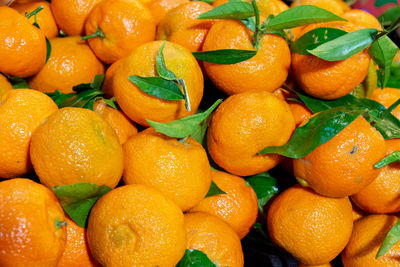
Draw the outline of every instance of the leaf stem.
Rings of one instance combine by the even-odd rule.
[[[177,79],[178,85],[179,83],[182,87],[184,92],[185,104],[185,106],[188,112],[191,112],[191,107],[190,100],[188,94],[187,87],[186,89],[185,81],[182,79]]]
[[[81,40],[86,40],[91,38],[95,38],[98,37],[102,39],[105,38],[105,34],[104,33],[100,28],[101,27],[97,27],[97,29],[95,33],[81,37]]]
[[[259,10],[257,5],[256,0],[251,0],[254,11],[255,17],[255,31],[254,33],[252,42],[254,47],[258,49],[259,48],[260,38],[261,38],[260,33],[261,28],[260,19],[260,15]]]
[[[34,10],[30,13],[28,14],[27,12],[25,15],[28,19],[32,17],[32,16],[36,16],[44,7],[40,5],[41,6],[39,6]],[[35,20],[36,22],[36,19]]]
[[[397,100],[397,101],[390,106],[387,110],[388,113],[391,113],[400,103],[400,99]]]

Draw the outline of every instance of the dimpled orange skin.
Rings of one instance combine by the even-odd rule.
[[[158,26],[157,29],[156,40],[167,40],[183,46],[193,52],[201,51],[206,36],[214,21],[212,20],[196,19],[201,14],[210,11],[213,7],[205,2],[197,1],[192,1],[188,3],[180,5],[168,12]]]
[[[182,78],[185,82],[190,100],[191,108],[191,112],[186,111],[184,100],[166,100],[154,97],[144,92],[126,78],[131,75],[137,75],[145,77],[159,76],[156,73],[156,56],[163,41],[155,41],[144,44],[133,51],[123,62],[116,72],[113,80],[114,94],[119,105],[126,115],[134,121],[144,126],[148,126],[147,119],[159,122],[169,122],[195,113],[199,105],[203,95],[203,77],[202,72],[196,60],[189,50],[179,45],[167,41],[163,50],[166,67],[175,74],[177,78]]]
[[[393,104],[399,99],[400,99],[400,90],[396,88],[387,88],[389,87],[382,89],[378,88],[373,91],[371,97],[371,99],[376,101],[380,103],[387,108],[388,108]],[[397,106],[391,113],[400,120],[400,106]]]
[[[84,0],[86,1],[78,0],[51,0],[51,9],[58,26],[65,33],[69,35],[84,35],[84,25],[88,15],[95,5],[101,2],[101,0]]]
[[[218,217],[230,225],[240,238],[241,239],[246,236],[257,219],[258,211],[258,202],[257,197],[252,187],[246,183],[245,179],[224,172],[216,171],[212,171],[212,180],[220,189],[226,193],[205,198],[198,204],[190,210],[191,212],[202,211]]]
[[[25,15],[25,13],[29,14],[30,13],[40,6],[44,8],[38,12],[36,16],[36,21],[43,32],[47,38],[53,38],[57,36],[59,32],[54,18],[50,7],[50,3],[46,1],[37,1],[23,4],[14,3],[10,6],[17,10],[20,14]],[[28,19],[33,24],[35,21],[35,15]]]
[[[175,8],[183,4],[189,3],[189,1],[187,0],[153,0],[147,3],[146,2],[146,7],[149,9],[153,16],[156,25],[157,25],[162,21],[165,16],[170,10]]]
[[[8,80],[4,75],[0,74],[0,99],[2,95],[9,91],[13,89],[12,85],[11,84]]]
[[[264,148],[270,146],[279,146],[285,144],[289,139],[295,127],[293,116],[287,103],[268,92],[248,92],[230,96],[218,107],[213,116],[207,134],[207,144],[208,150],[213,159],[216,163],[227,171],[235,175],[246,176],[255,174],[269,170],[278,164],[282,157],[276,154],[256,155]]]
[[[346,19],[350,22],[357,25],[361,26],[365,28],[374,28],[378,30],[382,30],[382,28],[379,22],[376,17],[369,13],[363,10],[357,9],[353,9],[346,11],[342,16],[342,18]]]
[[[88,224],[87,235],[90,249],[94,257],[103,266],[158,266],[162,267],[175,266],[184,254],[186,244],[183,212],[175,203],[163,195],[158,190],[142,185],[134,184],[120,187],[109,192],[99,199],[91,211]]]
[[[340,0],[294,0],[290,6],[291,8],[296,6],[305,5],[313,5],[318,7],[329,11],[339,16],[343,15],[344,12],[350,9],[350,8],[344,1]]]
[[[125,166],[123,179],[126,184],[141,184],[155,188],[172,200],[184,211],[188,210],[198,204],[205,196],[209,190],[211,182],[211,171],[206,152],[198,142],[191,138],[186,139],[185,144],[181,143],[175,138],[168,137],[160,133],[156,132],[152,127],[130,138],[123,146],[124,152],[124,162]]]
[[[358,193],[352,196],[351,199],[363,210],[370,213],[395,213],[400,211],[400,200],[399,196],[400,186],[400,162],[395,162],[381,168],[381,170],[377,178],[365,188]],[[400,139],[391,139],[386,141],[386,156],[392,153],[392,152],[400,150]]]
[[[287,251],[296,259],[301,263],[307,265],[315,265],[327,263],[334,259],[344,248],[351,236],[353,225],[352,206],[348,198],[330,198],[317,194],[310,189],[305,188],[299,185],[297,185],[288,189],[279,195],[273,202],[269,210],[267,219],[269,235],[274,243]]]
[[[66,230],[67,234],[67,239],[66,244],[63,255],[58,263],[57,267],[100,267],[100,265],[95,261],[90,252],[86,236],[86,229],[79,226],[73,221],[69,217],[65,217],[65,221],[67,222]]]
[[[91,83],[96,75],[104,73],[104,67],[91,50],[89,46],[77,36],[68,36],[70,37],[54,38],[50,40],[52,51],[49,60],[37,74],[29,79],[28,83],[30,88],[45,92],[54,92],[56,89],[64,93],[69,93],[73,92],[72,87],[82,83]]]
[[[294,173],[297,179],[303,181],[317,192],[323,195],[331,197],[342,197],[352,195],[359,192],[373,181],[379,174],[380,170],[373,167],[375,163],[382,159],[385,155],[386,149],[385,141],[381,134],[367,122],[364,118],[360,116],[329,141],[319,146],[306,156],[302,158],[294,160]]]
[[[88,43],[91,48],[100,59],[107,64],[111,64],[119,59],[127,56],[133,50],[140,45],[155,40],[156,25],[150,11],[138,0],[106,0],[96,5],[90,13],[85,23],[85,32],[87,36],[96,32],[99,27],[102,30],[105,36],[104,38],[97,37],[88,39]]]
[[[103,101],[97,101],[94,105],[94,111],[98,114],[112,127],[116,134],[119,140],[120,144],[124,143],[132,136],[138,132],[137,128],[131,120],[122,112],[109,106]]]
[[[117,69],[123,61],[123,59],[121,59],[116,61],[107,68],[102,86],[102,90],[106,95],[109,99],[110,98],[114,97],[113,83],[113,79],[116,71]]]
[[[314,97],[327,100],[335,99],[343,96],[349,93],[359,84],[364,80],[368,72],[370,62],[370,58],[366,49],[351,57],[344,60],[336,61],[326,61],[315,56],[311,55],[303,55],[292,52],[292,69],[296,80],[302,89],[307,93]],[[325,23],[312,24],[304,28],[300,36],[318,27],[324,27],[337,28],[348,32],[357,31],[360,27],[347,22],[329,22]]]
[[[66,241],[66,231],[64,226],[56,227],[56,221],[63,221],[65,220],[62,208],[54,194],[44,186],[27,179],[18,178],[0,182],[0,250],[3,254],[0,258],[0,265],[3,267],[22,267],[26,266],[49,267],[56,267],[63,252]]]
[[[8,74],[12,76],[25,77],[30,76],[38,72],[45,63],[46,55],[46,43],[45,36],[41,30],[31,24],[29,20],[24,16],[20,14],[15,10],[9,7],[4,6],[0,6],[0,72],[4,74]]]
[[[260,47],[255,57],[236,64],[224,65],[204,62],[204,67],[208,76],[218,88],[229,95],[235,94],[248,91],[267,91],[271,92],[277,89],[283,84],[287,77],[290,64],[290,50],[285,40],[281,37],[271,34],[265,34],[261,40]],[[229,20],[222,20],[215,23],[209,31],[203,45],[203,51],[223,49],[238,49],[253,50],[254,48],[251,44],[252,32],[239,21]]]
[[[29,148],[31,139],[31,135],[35,130],[48,116],[57,111],[58,107],[50,97],[38,91],[27,89],[18,89],[9,91],[0,98],[0,178],[12,178],[25,175],[32,170],[31,160],[29,154]]]
[[[341,255],[344,267],[379,267],[383,266],[388,267],[395,267],[400,266],[400,261],[399,257],[400,251],[400,243],[397,242],[390,250],[378,259],[376,259],[376,255],[384,239],[386,234],[396,222],[399,218],[397,216],[387,215],[381,214],[383,215],[369,215],[355,222],[351,238]]]
[[[185,248],[199,250],[206,254],[210,260],[218,266],[241,267],[244,265],[244,258],[240,240],[237,235],[229,225],[217,217],[203,212],[196,212],[192,213],[186,213],[184,218],[185,222],[187,244]]]
[[[67,107],[56,112],[46,121],[38,127],[32,136],[30,151],[33,166],[42,183],[50,188],[57,185],[62,185],[85,182],[100,185],[104,185],[114,188],[118,183],[122,175],[123,167],[123,152],[117,136],[111,126],[97,114],[90,110],[81,108]]]

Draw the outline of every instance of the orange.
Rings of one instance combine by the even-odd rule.
[[[400,162],[395,162],[381,168],[378,177],[370,184],[365,188],[356,194],[352,196],[352,200],[363,210],[372,213],[395,213],[400,211],[400,200],[399,196],[400,186]],[[390,140],[386,140],[386,155],[388,155],[395,151],[400,151],[400,139],[392,139]]]
[[[18,89],[9,91],[0,98],[0,178],[12,178],[26,175],[32,168],[29,153],[29,148],[31,139],[31,135],[40,124],[49,116],[58,109],[57,105],[46,95],[38,91],[27,89]]]
[[[315,193],[311,190],[298,185],[288,189],[281,194],[273,201],[269,210],[267,219],[269,236],[274,243],[287,251],[296,259],[301,263],[307,265],[316,265],[328,263],[332,260],[343,250],[351,236],[353,225],[352,206],[348,198],[330,198]]]
[[[380,170],[374,168],[373,165],[384,157],[385,153],[385,141],[380,133],[373,127],[362,117],[360,116],[346,127],[329,141],[319,146],[306,156],[302,158],[294,160],[294,173],[297,179],[304,185],[309,186],[317,192],[323,195],[331,197],[342,197],[352,195],[359,192],[373,181],[379,174]]]
[[[112,127],[116,134],[121,144],[125,143],[129,138],[138,132],[136,127],[124,113],[107,105],[104,101],[97,101],[94,105],[94,111],[98,114]]]
[[[350,8],[344,1],[340,0],[294,0],[291,5],[290,7],[293,7],[301,5],[313,5],[322,8],[331,12],[339,16],[343,15],[344,12],[350,9]]]
[[[41,30],[31,24],[31,22],[24,16],[20,14],[15,10],[11,8],[0,5],[0,72],[9,75],[23,77],[31,76],[39,71],[45,63],[46,55],[46,43],[45,36]]]
[[[270,146],[279,146],[285,144],[289,139],[295,127],[293,116],[287,103],[268,92],[250,92],[234,95],[227,98],[217,109],[211,120],[207,135],[207,144],[208,150],[211,156],[216,163],[227,171],[233,174],[243,176],[252,175],[269,170],[278,164],[282,157],[276,154],[256,155],[264,148]]]
[[[13,3],[12,8],[16,9],[19,13],[23,15],[28,14],[32,12],[40,6],[44,8],[36,14],[36,21],[43,32],[47,38],[53,38],[57,36],[59,32],[54,18],[50,7],[50,3],[46,1],[36,1],[32,2],[23,4],[18,3]],[[31,16],[29,20],[32,24],[35,22],[35,16]]]
[[[49,266],[56,267],[65,247],[66,237],[65,227],[61,224],[65,220],[62,208],[54,194],[44,186],[27,179],[22,179],[18,178],[0,182],[0,250],[2,255],[0,258],[0,265],[4,267],[21,267],[26,266],[49,267]]]
[[[336,61],[326,61],[313,55],[303,55],[295,53],[292,54],[292,67],[293,73],[297,82],[304,91],[314,97],[329,100],[341,97],[349,93],[359,84],[363,81],[369,70],[370,58],[365,48],[364,50],[351,57],[344,60]],[[304,28],[301,35],[305,34],[309,31],[319,27],[324,27],[337,28],[348,32],[357,31],[360,27],[347,22],[329,22],[327,23],[312,24]]]
[[[175,138],[168,137],[160,133],[156,132],[152,127],[130,138],[123,146],[124,152],[124,182],[127,184],[141,184],[152,187],[160,191],[166,196],[172,200],[184,211],[188,210],[196,205],[204,198],[208,191],[211,183],[210,168],[206,152],[198,142],[191,138],[186,139],[184,143],[180,142]]]
[[[346,11],[341,17],[356,25],[362,26],[364,28],[374,28],[378,30],[382,30],[382,28],[379,22],[375,16],[363,10],[357,9],[353,9]]]
[[[294,118],[296,126],[298,127],[301,124],[306,120],[307,120],[312,116],[312,112],[303,104],[295,101],[288,101],[289,106]]]
[[[367,214],[367,213],[360,209],[357,205],[353,204],[352,206],[353,210],[352,215],[353,213],[353,222],[354,222],[366,216]]]
[[[55,90],[59,90],[64,93],[71,93],[73,86],[83,83],[91,83],[94,79],[95,75],[104,73],[104,68],[102,64],[88,46],[76,36],[69,36],[71,37],[57,38],[50,39],[52,49],[50,57],[48,61],[40,71],[28,81],[29,86],[34,89],[44,92],[54,92]]]
[[[113,188],[117,185],[122,175],[123,167],[123,152],[117,136],[111,127],[99,115],[92,111],[87,109],[68,107],[59,110],[53,114],[43,123],[36,129],[32,136],[30,151],[33,166],[42,184],[51,187],[58,185],[62,185],[86,182],[99,185],[104,185]]]
[[[155,24],[157,25],[162,21],[165,16],[170,10],[175,8],[182,4],[189,3],[189,1],[187,0],[150,0],[146,5],[146,6],[150,11],[152,13]]]
[[[398,219],[396,216],[386,215],[370,215],[355,222],[353,232],[349,242],[348,243],[342,254],[342,260],[344,267],[376,267],[380,266],[391,267],[400,266],[400,261],[399,257],[400,251],[400,243],[395,244],[385,255],[377,259],[376,260],[376,255],[383,241],[386,234]]]
[[[65,249],[63,254],[57,266],[58,267],[100,267],[98,263],[94,260],[89,249],[86,236],[86,229],[79,226],[73,221],[68,217],[64,217],[67,224],[66,228],[67,238]]]
[[[58,26],[65,33],[69,35],[84,35],[84,24],[86,20],[88,15],[95,5],[101,2],[101,0],[87,0],[83,1],[79,0],[51,0],[51,9]]]
[[[187,243],[186,248],[191,249],[199,250],[206,254],[210,260],[218,266],[240,267],[244,265],[243,253],[240,241],[238,237],[231,227],[220,219],[212,215],[202,212],[196,212],[194,213],[187,213],[184,217]]]
[[[259,49],[256,56],[240,63],[225,65],[204,62],[204,66],[207,74],[216,86],[224,92],[230,95],[248,91],[267,91],[271,92],[277,89],[283,84],[287,77],[290,64],[290,53],[289,48],[285,40],[281,37],[271,34],[265,34],[261,40]],[[252,32],[239,21],[229,20],[222,20],[215,23],[209,31],[203,45],[203,51],[223,49],[240,49],[253,50],[251,43]]]
[[[143,185],[134,184],[120,187],[111,191],[100,198],[91,211],[88,224],[87,235],[90,249],[94,257],[103,266],[161,266],[175,266],[184,254],[185,250],[185,230],[183,213],[175,203],[156,190]]]
[[[0,74],[0,99],[2,95],[9,91],[13,89],[12,85],[11,84],[8,80],[4,75]]]
[[[335,266],[331,263],[324,263],[326,264],[314,265],[303,265],[301,264],[297,267],[333,267]]]
[[[104,0],[95,6],[88,16],[85,25],[85,31],[86,35],[91,35],[100,29],[104,35],[100,37],[89,38],[88,43],[91,48],[100,59],[105,63],[110,64],[128,55],[133,50],[140,45],[154,40],[156,27],[155,23],[150,11],[138,0]]]
[[[224,172],[216,171],[212,171],[212,180],[220,189],[226,193],[205,198],[198,204],[190,210],[191,212],[202,211],[218,217],[230,225],[240,238],[241,239],[246,236],[257,219],[258,209],[258,202],[257,197],[252,187],[242,178]]]
[[[387,108],[388,108],[397,101],[400,97],[400,89],[394,88],[387,88],[389,87],[382,89],[378,88],[373,91],[371,97],[371,99],[376,101],[380,103]],[[391,113],[399,119],[400,119],[400,106],[397,106]]]
[[[275,16],[289,8],[283,1],[277,0],[258,0],[257,3],[258,8],[260,12],[260,15],[264,17],[268,17],[270,14],[275,15]],[[215,7],[219,6],[228,2],[230,0],[215,0],[211,6]],[[249,1],[247,2],[252,2],[250,1]]]
[[[188,49],[192,52],[201,51],[202,46],[209,30],[213,24],[213,20],[196,19],[201,14],[211,10],[212,6],[204,2],[198,1],[192,1],[187,3],[182,4],[168,12],[158,26],[157,29],[156,40],[167,40],[178,44]]]
[[[113,79],[116,71],[123,61],[123,59],[121,59],[116,61],[108,67],[105,73],[104,81],[102,85],[102,90],[106,95],[108,97],[114,97],[113,83]]]
[[[153,41],[145,44],[137,48],[125,59],[115,73],[113,82],[114,94],[119,105],[126,115],[134,121],[144,126],[148,126],[146,119],[161,122],[169,122],[195,113],[203,96],[203,76],[200,68],[196,60],[189,50],[179,45],[167,41],[163,51],[166,67],[175,74],[177,78],[184,80],[186,85],[191,106],[191,112],[186,110],[184,100],[166,100],[155,97],[145,93],[135,85],[127,79],[131,75],[137,75],[147,77],[158,76],[156,73],[156,56],[163,42],[161,41]]]

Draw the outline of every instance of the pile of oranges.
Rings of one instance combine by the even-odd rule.
[[[294,0],[289,8],[282,0],[227,1],[151,0],[15,0],[8,6],[0,6],[0,266],[245,266],[241,240],[258,225],[265,230],[263,238],[292,255],[301,266],[333,266],[331,261],[340,256],[344,266],[400,266],[400,243],[393,244],[380,257],[376,257],[386,235],[398,219],[400,208],[400,163],[395,161],[378,168],[376,164],[400,150],[400,135],[384,134],[400,128],[399,88],[377,88],[377,67],[372,61],[368,48],[364,48],[345,59],[328,61],[309,53],[294,52],[291,45],[311,31],[324,27],[351,33],[371,28],[384,37],[385,30],[376,18],[365,11],[352,9],[343,0]],[[302,96],[324,106],[345,99],[369,99],[393,124],[386,126],[372,121],[361,111],[344,125],[340,119],[359,111],[339,109],[339,122],[321,129],[323,109],[316,111]],[[314,7],[335,19],[313,21],[300,26],[269,30],[268,23],[281,14],[302,6],[310,8]],[[200,18],[208,12],[217,12],[230,5],[237,5],[236,18]],[[274,179],[265,172],[280,172],[289,186],[278,189]],[[194,56],[221,50],[224,54],[217,60],[199,60]],[[248,51],[256,51],[253,56],[234,62],[226,62]],[[247,5],[254,8],[254,20],[242,15],[253,11],[240,10]],[[264,149],[272,147],[286,152],[263,153]],[[216,95],[224,99],[209,105]],[[303,139],[297,136],[303,131],[310,131]],[[318,143],[306,152],[300,152],[313,143]],[[400,53],[393,61],[400,66]],[[381,85],[385,78],[379,69]],[[228,54],[234,48],[238,55]]]

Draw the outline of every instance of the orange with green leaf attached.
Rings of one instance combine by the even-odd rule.
[[[65,220],[64,213],[54,193],[44,186],[28,179],[18,178],[0,182],[0,250],[3,254],[0,258],[0,265],[4,267],[21,266],[56,267],[64,250],[66,239]]]
[[[376,101],[378,102],[387,108],[388,108],[393,104],[399,99],[400,99],[400,89],[396,88],[391,88],[387,87],[383,89],[379,88],[376,89],[372,92],[371,99]],[[400,120],[400,106],[397,106],[391,113]]]

